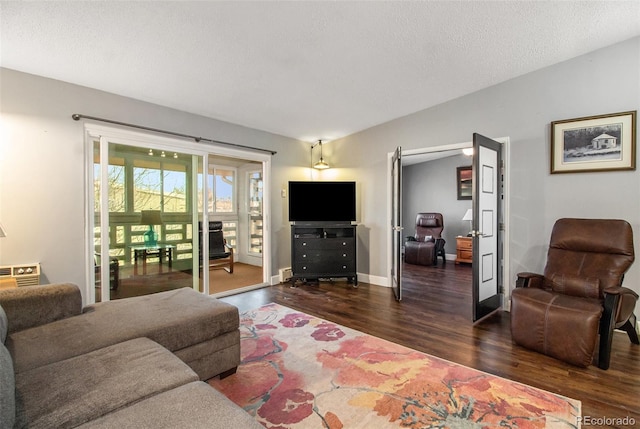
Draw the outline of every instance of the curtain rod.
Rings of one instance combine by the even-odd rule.
[[[277,152],[272,150],[252,147],[239,144],[232,143],[215,140],[191,135],[154,128],[138,125],[112,120],[80,114],[72,114],[72,120],[78,121],[81,119],[86,119],[104,122],[124,126],[155,132],[161,133],[174,136],[192,139],[196,142],[207,142],[255,151],[267,152],[274,156]]]

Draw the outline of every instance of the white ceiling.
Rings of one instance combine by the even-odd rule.
[[[6,2],[0,2],[0,66],[98,89],[303,140],[334,139],[412,113],[611,44],[640,35],[640,1],[621,1],[428,1],[352,2],[345,1],[287,2],[283,1],[115,2]]]

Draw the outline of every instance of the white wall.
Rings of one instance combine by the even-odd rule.
[[[276,186],[271,199],[272,209],[272,272],[277,273],[277,268],[288,265],[290,240],[285,201],[280,196],[278,184],[292,180],[306,179],[308,158],[308,145],[295,140],[83,87],[0,68],[0,220],[8,231],[8,237],[0,239],[0,265],[41,262],[43,282],[74,282],[84,287],[85,210],[84,139],[82,122],[72,121],[71,114],[78,113],[132,123],[256,147],[278,151],[272,158],[272,178]]]
[[[544,266],[550,231],[555,220],[561,217],[622,218],[631,223],[637,236],[640,231],[640,171],[549,175],[550,121],[640,109],[640,38],[635,38],[523,76],[469,95],[366,130],[333,143],[343,165],[356,168],[362,188],[361,220],[368,231],[367,252],[359,251],[359,265],[367,267],[371,275],[387,276],[389,271],[386,248],[388,241],[387,211],[380,208],[387,206],[387,154],[400,145],[406,150],[471,141],[473,132],[496,138],[506,136],[510,137],[511,163],[510,185],[511,191],[510,234],[511,272],[514,277],[508,282],[513,286],[516,273],[523,271],[540,271]],[[640,261],[634,264],[625,278],[625,285],[640,292]],[[635,238],[636,248],[640,254],[640,242]]]

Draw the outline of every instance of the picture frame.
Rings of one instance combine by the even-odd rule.
[[[609,171],[636,170],[636,120],[637,110],[617,113],[563,120],[551,122],[550,174]]]
[[[461,167],[457,167],[456,183],[457,185],[457,200],[472,200],[472,166],[463,166]]]

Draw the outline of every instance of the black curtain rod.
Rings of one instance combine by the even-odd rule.
[[[86,119],[104,122],[124,126],[155,132],[161,133],[174,136],[192,139],[196,142],[206,142],[229,146],[248,150],[266,152],[274,156],[277,152],[271,150],[253,147],[232,143],[226,142],[180,133],[142,126],[123,122],[101,118],[79,114],[73,114],[71,119],[78,121],[81,119]]]

